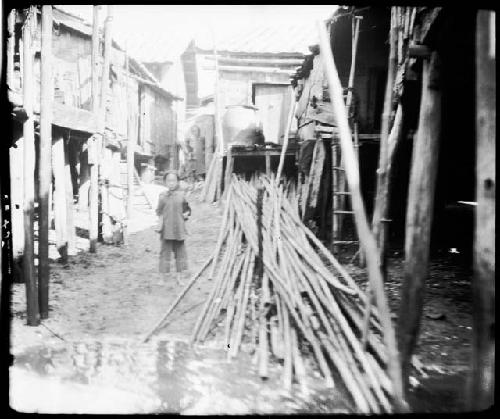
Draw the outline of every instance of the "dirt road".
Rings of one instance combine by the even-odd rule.
[[[43,321],[42,327],[26,327],[25,300],[25,284],[14,284],[12,299],[12,348],[17,351],[24,347],[57,338],[55,334],[68,341],[89,338],[112,336],[138,338],[146,333],[161,317],[172,300],[177,296],[181,289],[173,277],[165,277],[158,273],[159,238],[153,229],[155,218],[150,214],[138,214],[141,223],[133,225],[135,232],[130,234],[127,244],[122,246],[100,245],[96,254],[83,252],[71,258],[68,264],[64,266],[56,262],[51,264],[51,270],[49,319]],[[191,272],[196,271],[209,256],[214,247],[222,211],[218,207],[191,199],[193,214],[188,223],[189,236],[186,242]],[[190,291],[179,307],[179,313],[193,308],[180,316],[174,316],[175,321],[162,332],[189,336],[192,324],[210,287],[210,281],[201,279]]]

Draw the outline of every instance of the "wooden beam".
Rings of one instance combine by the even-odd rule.
[[[98,157],[97,152],[98,142],[97,138],[94,134],[88,141],[88,163],[91,165],[90,170],[89,219],[89,249],[92,254],[96,252],[98,233]],[[91,72],[92,82],[91,86],[92,90],[92,110],[96,118],[98,117],[99,107],[98,75],[99,39],[99,6],[93,5],[93,26],[92,39]]]
[[[136,132],[133,125],[136,117],[130,109],[128,83],[126,85],[127,111],[127,216],[128,220],[131,220],[133,215],[133,204],[134,182],[134,173],[135,169],[134,162],[134,152],[136,140],[134,133]],[[129,73],[129,61],[128,54],[126,54],[126,72]]]
[[[52,105],[54,93],[53,88],[52,59],[52,36],[53,22],[51,5],[43,5],[41,20],[41,69],[40,98],[40,137],[39,170],[38,178],[39,182],[39,210],[38,233],[38,286],[40,315],[42,319],[48,318],[49,290],[49,280],[50,276],[49,259],[49,192],[52,186],[51,150],[52,146]]]
[[[22,32],[23,42],[23,101],[27,118],[23,124],[24,150],[23,167],[24,197],[23,202],[24,224],[24,244],[23,267],[23,274],[26,286],[27,316],[27,324],[30,326],[38,326],[40,322],[40,315],[39,311],[37,282],[35,278],[34,253],[34,205],[35,195],[34,186],[35,164],[35,146],[33,112],[34,92],[33,62],[32,45],[33,20],[35,12],[35,7],[30,7],[28,10]]]
[[[478,10],[476,20],[476,179],[476,200],[474,249],[473,304],[473,334],[471,371],[468,392],[468,406],[471,411],[482,411],[494,406],[495,380],[495,212],[496,166],[496,68],[495,43],[495,11]]]
[[[434,201],[435,181],[437,176],[439,143],[441,124],[441,95],[439,83],[439,66],[437,53],[433,52],[430,59],[423,62],[422,89],[418,129],[414,142],[409,187],[406,220],[405,245],[405,268],[398,319],[399,344],[401,359],[403,383],[407,392],[411,365],[411,357],[417,341],[419,332],[424,299],[425,281],[428,275],[429,250]]]
[[[359,172],[359,165],[355,155],[346,107],[343,99],[342,88],[334,61],[329,38],[323,22],[318,21],[318,28],[322,58],[328,80],[330,96],[338,125],[342,152],[349,189],[352,193],[351,198],[352,206],[354,211],[357,233],[365,254],[369,280],[375,296],[387,354],[389,375],[392,383],[393,393],[392,395],[396,404],[397,410],[404,411],[408,409],[404,398],[401,379],[401,371],[396,340],[386,296],[384,289],[382,273],[378,261],[378,253],[377,244],[369,226],[360,189]]]
[[[54,192],[53,196],[54,202],[54,213],[56,236],[56,246],[59,253],[61,262],[66,264],[68,253],[67,215],[66,194],[66,190],[64,146],[64,139],[61,131],[59,129],[54,135],[52,145],[52,167],[54,179]]]

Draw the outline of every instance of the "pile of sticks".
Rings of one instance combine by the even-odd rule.
[[[368,303],[366,295],[332,255],[300,220],[296,192],[293,187],[277,185],[274,179],[263,176],[250,182],[241,181],[233,174],[226,202],[225,211],[215,250],[210,262],[210,278],[214,281],[213,288],[199,316],[191,338],[192,343],[202,343],[212,333],[224,333],[224,345],[229,359],[236,357],[244,344],[250,347],[257,359],[259,375],[268,379],[270,360],[283,361],[283,378],[285,388],[290,389],[294,380],[307,389],[307,376],[304,361],[304,352],[311,350],[322,375],[331,386],[338,377],[350,395],[356,410],[365,413],[392,412],[392,384],[386,372],[387,354],[381,340],[381,327],[376,308],[372,307],[371,316],[363,316]]]

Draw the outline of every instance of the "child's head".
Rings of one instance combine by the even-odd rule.
[[[164,175],[163,179],[165,184],[167,188],[171,190],[175,189],[178,185],[178,181],[179,181],[178,175],[176,171],[167,171]]]

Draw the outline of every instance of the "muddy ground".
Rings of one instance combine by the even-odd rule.
[[[112,338],[138,343],[157,322],[181,289],[172,276],[158,274],[159,239],[153,228],[155,217],[147,212],[137,213],[135,222],[129,228],[131,233],[128,242],[123,246],[100,245],[96,254],[82,252],[70,258],[69,263],[63,265],[55,261],[51,265],[50,302],[50,317],[38,327],[27,327],[26,322],[24,284],[14,284],[12,291],[12,322],[11,351],[14,355],[25,356],[29,348],[56,347],[61,344],[88,340],[104,340]],[[414,412],[454,412],[463,410],[465,380],[471,353],[472,320],[470,282],[472,272],[455,260],[453,255],[444,254],[432,261],[426,295],[426,301],[420,339],[417,350],[417,364],[422,368],[413,372],[411,402]],[[195,272],[209,256],[215,244],[222,211],[218,206],[199,202],[195,197],[191,197],[193,215],[188,225],[189,233],[187,244],[191,272]],[[166,337],[184,340],[189,337],[202,304],[210,291],[211,283],[204,277],[197,282],[180,304],[168,325],[159,332],[155,339]],[[392,311],[397,313],[403,264],[402,254],[392,254],[389,263],[389,277],[387,288]],[[344,254],[342,260],[359,283],[365,284],[366,273],[356,265],[348,262],[350,254]],[[339,406],[341,412],[346,406]],[[324,406],[332,406],[325,401]]]

